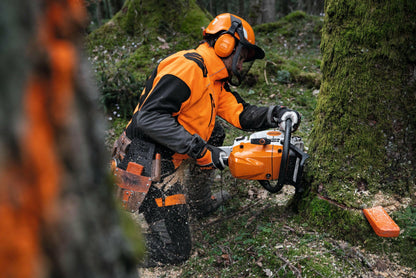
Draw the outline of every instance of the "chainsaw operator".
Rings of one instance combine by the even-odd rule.
[[[194,180],[201,174],[208,178],[213,169],[223,170],[225,166],[221,158],[222,151],[219,147],[224,139],[224,131],[216,124],[216,115],[240,129],[249,131],[262,130],[278,127],[284,130],[285,119],[291,118],[293,125],[291,130],[295,131],[300,123],[300,115],[295,111],[282,106],[259,107],[246,103],[237,93],[230,91],[230,85],[239,86],[251,65],[257,59],[263,59],[265,55],[263,50],[255,44],[255,36],[252,28],[243,18],[227,13],[217,16],[203,32],[203,40],[196,49],[181,51],[166,58],[159,63],[147,81],[131,120],[126,129],[114,145],[113,156],[120,161],[118,167],[125,169],[128,161],[135,161],[142,165],[150,165],[152,161],[142,161],[145,156],[153,159],[156,153],[161,154],[161,181],[157,183],[153,182],[139,210],[149,225],[149,233],[145,236],[148,254],[146,266],[152,266],[157,262],[165,264],[176,264],[189,259],[191,248],[191,234],[189,226],[189,214],[206,215],[215,210],[228,194],[224,192],[220,194],[211,194],[209,178]],[[144,166],[144,175],[149,174],[151,170]]]

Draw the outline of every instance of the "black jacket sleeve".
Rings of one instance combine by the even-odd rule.
[[[167,74],[161,78],[147,98],[142,99],[143,103],[141,105],[140,110],[136,112],[126,132],[129,137],[135,137],[142,134],[178,153],[184,154],[188,154],[192,157],[197,157],[205,144],[205,141],[197,135],[192,135],[181,125],[177,121],[172,115],[180,110],[182,103],[186,101],[190,96],[191,92],[186,83],[176,76]]]
[[[224,88],[227,92],[233,95],[234,101],[243,106],[243,110],[239,115],[239,121],[240,125],[243,130],[248,131],[265,130],[265,129],[277,127],[277,123],[273,119],[273,114],[272,116],[273,111],[276,106],[264,107],[259,107],[248,103],[236,92],[231,91],[227,83]]]

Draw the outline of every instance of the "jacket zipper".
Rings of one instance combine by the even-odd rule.
[[[211,124],[213,117],[213,113],[215,106],[214,100],[212,95],[210,92],[209,96],[210,94],[211,104],[211,115],[210,120],[208,126],[208,128]]]

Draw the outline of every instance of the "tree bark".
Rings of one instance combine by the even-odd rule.
[[[245,2],[244,0],[240,0],[238,1],[239,5],[239,14],[242,18],[246,18],[245,7]]]
[[[310,149],[312,159],[309,173],[312,178],[312,188],[317,194],[350,208],[370,207],[380,204],[387,206],[395,202],[402,202],[404,197],[416,199],[415,158],[416,143],[415,139],[416,119],[416,52],[414,48],[416,44],[416,2],[398,0],[369,2],[336,0],[328,0],[325,7],[325,18],[321,46],[323,57],[322,65],[323,79],[316,109]],[[394,198],[385,198],[387,194]]]
[[[104,147],[104,129],[103,118],[97,108],[97,93],[90,83],[80,49],[86,15],[82,2],[69,0],[43,1],[17,0],[0,4],[0,29],[8,31],[0,33],[2,44],[0,73],[0,81],[2,85],[2,99],[0,106],[0,267],[3,277],[137,277],[136,259],[132,243],[126,239],[125,233],[120,226],[121,216],[114,204],[107,164],[109,157]]]
[[[250,1],[249,12],[247,21],[252,25],[256,25],[261,23],[261,19],[262,11],[261,12],[262,7],[261,0],[257,0],[253,1]]]
[[[298,5],[297,9],[305,11],[308,14],[315,15],[319,15],[323,13],[324,7],[324,0],[300,0],[298,1]]]
[[[263,5],[262,10],[262,23],[266,23],[275,21],[276,19],[275,0],[263,0],[262,5]]]

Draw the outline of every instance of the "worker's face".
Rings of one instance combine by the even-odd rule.
[[[228,80],[231,84],[236,86],[240,85],[243,80],[250,69],[254,61],[255,60],[249,59],[251,57],[248,49],[240,45],[235,52],[228,57],[223,60],[226,67],[228,71],[229,76]],[[234,55],[239,55],[238,58]],[[246,62],[247,58],[249,62]]]
[[[243,68],[243,62],[247,59],[248,51],[246,48],[242,48],[240,52],[239,58],[236,67],[238,71],[241,71]],[[235,52],[229,56],[228,57],[223,59],[225,65],[228,71],[230,76],[233,74],[232,71],[232,65],[234,57],[236,54]]]

